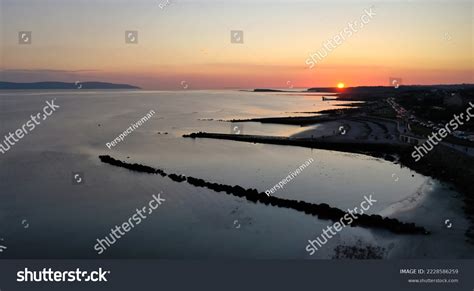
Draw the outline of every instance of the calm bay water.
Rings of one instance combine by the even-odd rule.
[[[465,244],[463,233],[468,224],[463,216],[459,196],[445,185],[389,162],[361,155],[301,148],[201,139],[183,139],[182,134],[200,131],[230,133],[232,124],[218,120],[273,116],[297,116],[297,112],[329,109],[340,102],[323,102],[320,95],[300,95],[230,91],[21,91],[0,93],[0,137],[16,129],[42,109],[45,101],[53,99],[61,108],[0,158],[0,237],[8,248],[0,258],[90,258],[99,257],[93,249],[96,239],[105,237],[113,227],[125,221],[152,198],[152,194],[162,191],[166,202],[154,213],[119,240],[100,257],[115,258],[332,258],[335,246],[362,243],[382,247],[386,258],[454,258],[472,256],[472,247]],[[377,201],[368,213],[378,213],[423,225],[434,233],[430,237],[412,236],[397,236],[388,232],[356,227],[344,229],[312,257],[305,250],[308,239],[315,239],[331,221],[322,220],[291,210],[251,203],[246,200],[152,175],[137,173],[100,163],[98,156],[102,154],[108,154],[114,157],[220,183],[256,188],[261,191],[269,189],[310,157],[315,161],[275,196],[326,204],[343,209],[357,207],[365,195],[372,194]],[[303,127],[242,123],[242,133],[287,136],[308,129]],[[157,112],[153,117],[111,150],[105,145],[151,110]],[[73,184],[72,176],[74,172],[84,173],[84,184]],[[453,228],[447,230],[443,222],[447,218],[454,222]]]

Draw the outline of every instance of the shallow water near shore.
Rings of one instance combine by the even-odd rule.
[[[61,108],[0,157],[0,235],[8,249],[0,254],[0,258],[168,258],[172,259],[227,258],[281,258],[285,259],[332,258],[338,245],[351,246],[362,240],[363,245],[380,246],[383,258],[472,258],[474,248],[465,242],[464,233],[467,223],[462,211],[461,196],[446,185],[389,162],[362,155],[285,146],[254,144],[220,140],[182,138],[183,134],[200,131],[287,136],[302,132],[311,127],[247,123],[228,123],[221,120],[276,116],[297,116],[301,112],[331,109],[344,102],[322,101],[320,95],[261,93],[237,91],[75,91],[13,91],[0,93],[0,136],[13,132],[44,106],[46,100],[53,100]],[[258,189],[265,192],[311,157],[315,161],[274,196],[328,205],[344,209],[357,207],[370,193],[377,202],[368,210],[369,214],[380,214],[421,225],[433,232],[430,236],[401,236],[389,232],[359,227],[345,228],[311,257],[305,249],[308,240],[316,238],[331,221],[323,220],[292,210],[252,203],[247,200],[176,182],[159,176],[133,172],[101,163],[97,157],[103,153],[128,162],[145,164],[171,172],[201,178],[212,182]],[[128,220],[135,210],[144,206],[161,190],[166,201],[158,209],[99,256],[93,248],[97,238],[105,238],[112,228]],[[157,113],[110,150],[106,145],[151,110]],[[72,175],[78,171],[83,175],[83,184],[75,184]],[[446,218],[454,225],[450,228],[445,227]]]

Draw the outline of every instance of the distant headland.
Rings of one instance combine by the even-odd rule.
[[[102,82],[80,82],[78,81],[73,83],[61,82],[56,82],[52,81],[44,82],[22,83],[10,82],[6,82],[0,81],[0,90],[19,90],[42,89],[65,89],[63,90],[73,89],[77,90],[78,89],[142,89],[139,87],[127,84],[118,84]]]

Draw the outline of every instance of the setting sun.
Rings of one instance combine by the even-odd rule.
[[[341,82],[337,84],[337,87],[341,89],[345,87],[344,83]]]

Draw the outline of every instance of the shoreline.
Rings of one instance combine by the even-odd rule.
[[[418,173],[453,185],[456,190],[462,194],[464,205],[463,209],[466,216],[470,223],[470,228],[464,233],[470,243],[474,243],[474,195],[470,189],[474,175],[474,157],[468,157],[457,151],[446,146],[440,145],[424,156],[422,162],[417,162],[410,156],[414,146],[406,144],[380,143],[367,142],[327,141],[319,139],[276,137],[272,136],[240,135],[199,132],[183,135],[184,138],[202,138],[228,140],[243,142],[269,144],[290,146],[294,146],[361,154],[383,159],[408,168]]]

